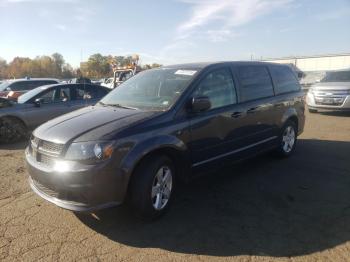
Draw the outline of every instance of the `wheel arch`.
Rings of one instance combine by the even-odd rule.
[[[14,119],[22,123],[23,125],[26,129],[27,130],[28,130],[28,126],[26,122],[23,119],[18,116],[12,115],[3,115],[1,116],[0,117],[0,122],[4,119]]]
[[[189,152],[188,153],[187,147],[182,141],[176,138],[172,137],[158,137],[142,143],[134,148],[125,158],[122,165],[123,169],[126,173],[126,181],[127,185],[126,187],[127,193],[129,192],[130,182],[136,169],[139,167],[142,162],[147,160],[158,155],[164,155],[168,157],[173,161],[175,169],[176,175],[176,179],[185,182],[189,181],[189,176],[191,168]]]
[[[299,123],[298,114],[295,108],[289,108],[284,114],[282,118],[281,124],[280,128],[284,128],[283,127],[288,120],[293,121],[296,125],[296,127],[299,133]]]
[[[293,115],[289,117],[286,121],[291,121],[295,123],[297,130],[298,130],[299,123],[298,119],[296,115]]]

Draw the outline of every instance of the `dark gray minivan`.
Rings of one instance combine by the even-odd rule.
[[[52,120],[40,126],[34,131],[25,154],[29,173],[29,182],[33,190],[41,197],[61,207],[76,211],[89,211],[121,204],[127,199],[138,215],[147,219],[153,219],[164,213],[169,206],[177,181],[181,180],[186,181],[204,171],[217,169],[219,165],[232,162],[273,149],[281,156],[288,157],[295,149],[297,137],[304,129],[304,95],[296,77],[288,66],[270,63],[254,62],[219,62],[167,66],[142,72],[122,84],[106,96],[96,105],[78,110]]]

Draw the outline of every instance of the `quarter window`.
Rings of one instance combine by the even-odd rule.
[[[227,69],[219,69],[208,74],[200,83],[195,91],[193,96],[207,96],[211,103],[211,109],[213,109],[233,104],[237,103],[237,100],[234,83],[230,71]]]
[[[276,85],[275,88],[275,93],[277,94],[281,94],[290,92],[297,91],[300,89],[299,83],[298,83],[297,79],[289,67],[285,66],[274,66],[274,65],[270,67],[271,73]]]
[[[242,88],[241,92],[241,98],[243,102],[257,99],[272,96],[274,95],[272,82],[268,71],[265,66],[257,66],[254,65],[250,66],[242,66],[238,68],[238,74],[241,84]]]

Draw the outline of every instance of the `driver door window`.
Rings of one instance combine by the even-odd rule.
[[[237,100],[234,83],[230,71],[227,69],[220,69],[212,72],[207,75],[200,83],[195,91],[193,96],[207,96],[211,103],[211,109],[223,107],[229,105],[236,104]]]
[[[48,91],[43,94],[38,96],[37,99],[41,99],[42,100],[42,104],[50,104],[56,101],[55,100],[56,89],[52,89]]]

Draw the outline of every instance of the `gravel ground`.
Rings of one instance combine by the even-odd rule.
[[[269,154],[263,155],[217,172],[180,188],[177,198],[168,214],[158,221],[148,224],[135,220],[123,206],[98,212],[94,214],[75,214],[52,205],[32,193],[27,183],[27,177],[23,156],[24,143],[10,146],[0,146],[0,261],[160,261],[339,261],[350,261],[350,114],[332,114],[308,114],[304,133],[299,139],[295,155],[288,159],[277,160]]]

